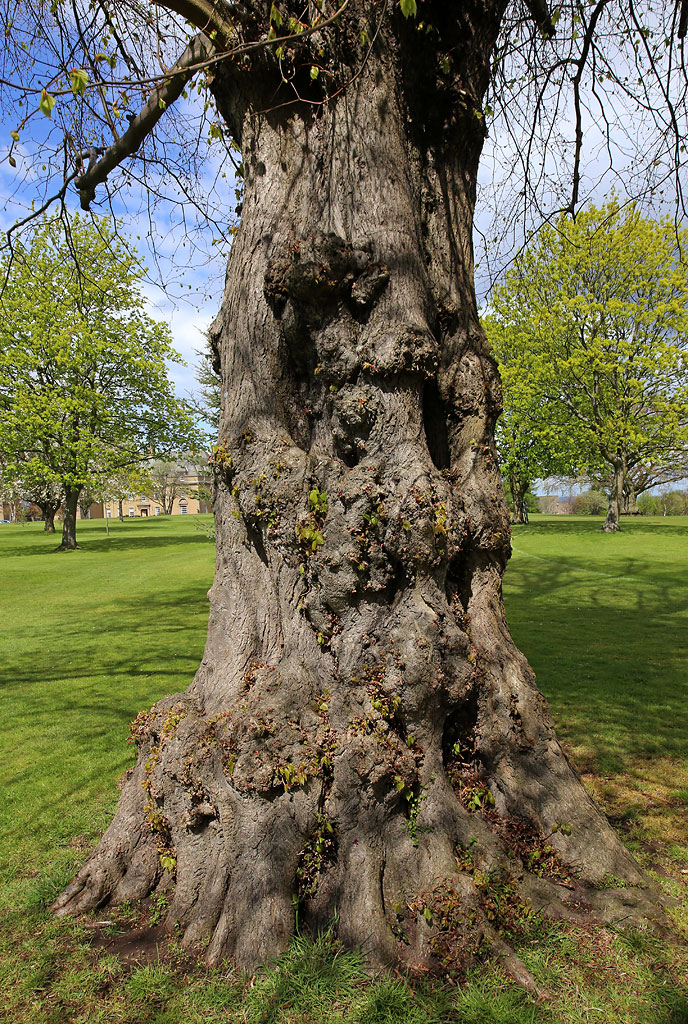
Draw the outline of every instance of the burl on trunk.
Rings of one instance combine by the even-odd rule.
[[[493,443],[501,386],[478,319],[473,284],[471,231],[482,122],[476,115],[503,4],[469,5],[446,19],[460,75],[446,88],[425,62],[419,35],[399,18],[384,23],[374,52],[335,99],[324,105],[278,104],[269,77],[219,68],[212,88],[243,153],[246,189],[241,226],[232,251],[223,306],[211,332],[222,364],[224,398],[216,470],[217,562],[204,660],[187,694],[166,698],[133,724],[139,754],[111,827],[56,907],[61,914],[144,896],[158,885],[175,885],[167,922],[181,927],[187,946],[205,946],[210,962],[229,955],[249,967],[284,948],[296,925],[326,925],[336,915],[342,941],[363,946],[375,961],[431,967],[460,965],[500,940],[504,915],[517,924],[526,901],[574,917],[576,900],[602,908],[602,899],[585,885],[613,873],[631,886],[603,902],[609,912],[646,905],[641,873],[584,790],[555,738],[546,705],[506,626],[500,586],[509,551],[509,525]]]

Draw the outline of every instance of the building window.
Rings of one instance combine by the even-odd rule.
[[[106,510],[106,518],[108,518],[108,520],[111,516],[111,511],[108,507]]]
[[[157,516],[161,514],[161,510],[160,507],[156,507],[155,510],[155,515]]]
[[[180,511],[182,515],[189,513],[187,507],[184,503],[183,505],[180,505]]]
[[[134,517],[134,510],[133,508],[129,508],[128,512],[128,516],[130,517]]]

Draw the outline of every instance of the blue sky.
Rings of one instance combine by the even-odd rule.
[[[176,348],[188,365],[168,364],[170,376],[180,397],[185,397],[195,389],[194,366],[204,345],[204,334],[220,307],[229,244],[213,244],[213,229],[200,223],[195,211],[187,204],[160,203],[156,209],[149,210],[144,189],[134,183],[117,196],[112,205],[119,229],[139,255],[148,271],[142,290],[151,315],[170,324]],[[0,231],[6,231],[16,220],[27,216],[32,204],[41,205],[45,198],[45,181],[34,168],[41,162],[41,148],[48,146],[50,132],[56,127],[43,116],[33,120],[30,136],[14,146],[13,155],[18,167],[13,169],[8,162],[10,134],[26,111],[8,112],[0,128]],[[233,215],[235,182],[231,163],[227,161],[227,178],[222,184],[228,220]],[[209,190],[217,180],[219,164],[216,153],[203,168]],[[105,191],[101,186],[91,210],[97,215],[109,216]],[[66,201],[70,212],[79,212],[79,197],[72,188]],[[187,233],[182,222],[183,217],[195,225],[193,233]],[[114,182],[120,173],[117,169],[111,177]]]
[[[143,290],[152,315],[169,322],[176,346],[189,366],[170,365],[170,374],[180,396],[194,389],[193,367],[197,350],[203,347],[204,333],[220,306],[229,245],[214,245],[211,227],[199,228],[197,249],[190,243],[180,219],[180,208],[162,205],[149,216],[143,190],[133,182],[126,204],[119,195],[112,205],[122,231],[129,236],[151,272]],[[527,211],[524,217],[513,216],[509,201],[518,194],[518,177],[507,173],[510,166],[518,164],[518,143],[510,139],[503,119],[491,123],[481,168],[476,240],[478,301],[482,303],[490,284],[539,219],[540,210]],[[6,229],[37,198],[40,202],[42,185],[40,175],[41,152],[56,119],[36,118],[13,151],[18,165],[15,171],[7,162],[10,134],[26,112],[26,108],[7,113],[4,125],[0,122],[0,189],[5,200],[0,209],[0,228]],[[609,170],[604,129],[591,118],[586,118],[584,170],[580,197],[601,203],[613,185],[623,194],[624,179],[632,171],[633,153],[624,147],[630,134],[641,130],[628,111],[619,108],[617,137],[612,137],[616,166]],[[546,213],[559,207],[566,198],[566,155],[570,155],[574,126],[569,103],[558,104],[556,140],[543,162],[544,179],[542,207]],[[211,187],[218,182],[218,172],[224,169],[229,177],[220,180],[223,207],[229,216],[235,204],[231,163],[219,167],[219,154],[211,154],[201,173],[201,184]],[[662,196],[657,189],[644,204],[654,212],[668,212],[672,199],[670,189]],[[193,93],[182,105],[182,118],[201,116],[201,100]],[[77,194],[71,193],[69,208],[78,209]],[[193,211],[189,208],[183,211],[194,219]],[[37,93],[28,102],[37,105]],[[38,175],[30,168],[38,162]],[[112,176],[113,181],[121,174],[117,169]],[[165,281],[164,290],[154,282]],[[483,237],[489,240],[486,254]],[[98,199],[105,198],[101,186]]]

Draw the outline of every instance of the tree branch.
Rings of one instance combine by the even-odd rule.
[[[161,83],[154,87],[144,107],[132,120],[126,132],[105,150],[100,159],[92,158],[87,171],[74,182],[80,194],[81,208],[87,211],[95,197],[95,187],[105,182],[110,172],[124,160],[136,151],[155,126],[169,105],[176,101],[197,69],[197,65],[208,57],[214,50],[213,45],[205,35],[199,34],[192,39],[179,59]]]
[[[217,33],[216,43],[223,47],[227,47],[234,32],[234,21],[244,22],[248,19],[244,4],[214,0],[152,0],[156,5],[179,15],[203,33],[209,36],[213,31]]]
[[[680,11],[678,31],[677,34],[679,39],[683,39],[685,37],[688,30],[688,0],[680,0]]]
[[[525,0],[526,5],[539,30],[546,39],[552,38],[555,34],[556,30],[549,11],[547,4],[544,0]],[[683,1],[688,3],[688,0]]]

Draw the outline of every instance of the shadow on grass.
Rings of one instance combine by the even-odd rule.
[[[142,535],[121,537],[111,534],[94,540],[90,534],[86,538],[78,537],[79,550],[75,551],[62,551],[52,538],[43,544],[3,545],[2,551],[3,557],[18,557],[55,555],[59,554],[65,558],[73,557],[78,558],[81,553],[115,553],[162,547],[176,547],[189,544],[209,544],[207,536],[200,532],[192,531],[182,534],[157,536],[141,531]]]
[[[528,658],[537,675],[538,686],[549,700],[554,714],[564,720],[558,726],[559,736],[573,744],[578,762],[592,757],[598,770],[617,772],[623,770],[629,759],[664,755],[685,757],[685,730],[688,719],[688,692],[684,684],[688,648],[688,570],[686,561],[673,563],[668,555],[661,563],[639,554],[610,560],[610,547],[604,547],[604,560],[594,561],[589,548],[577,552],[569,540],[560,556],[554,548],[537,543],[544,536],[570,537],[571,532],[591,533],[587,523],[547,522],[513,534],[516,558],[509,566],[504,586],[507,616],[515,641]],[[638,540],[645,534],[656,539],[657,528],[631,525]],[[688,538],[687,526],[668,529]]]
[[[188,682],[198,667],[200,657],[198,652],[189,653],[189,629],[197,636],[199,616],[206,618],[209,606],[206,598],[208,582],[169,589],[165,587],[156,592],[146,591],[144,605],[138,595],[120,596],[104,608],[91,632],[84,632],[81,624],[72,625],[64,622],[51,628],[48,641],[22,650],[15,656],[5,656],[0,684],[0,689],[21,689],[21,702],[27,714],[32,713],[30,692],[25,688],[37,684],[52,686],[64,682],[65,686],[56,697],[52,710],[58,713],[72,706],[87,708],[83,701],[83,690],[79,689],[75,702],[69,686],[97,677],[134,679],[163,674],[173,666],[175,677],[181,672],[189,672]],[[31,630],[27,626],[27,631],[15,630],[13,638],[20,640],[30,638]],[[103,652],[103,634],[113,635],[108,650]],[[42,694],[36,703],[44,703],[46,695]],[[174,634],[179,634],[180,640],[175,644]],[[132,642],[132,637],[140,635],[141,639]]]
[[[586,535],[599,535],[603,533],[602,526],[605,518],[594,516],[578,517],[566,515],[555,517],[531,517],[529,524],[525,525],[520,524],[512,525],[512,532],[515,539],[521,534],[534,530],[542,534],[559,534],[569,536],[577,534]],[[629,534],[643,534],[656,537],[659,530],[662,534],[688,536],[688,517],[659,517],[621,516],[621,530],[615,534],[606,534],[607,537],[622,536]]]

